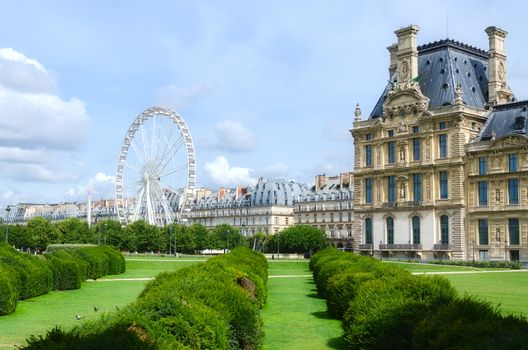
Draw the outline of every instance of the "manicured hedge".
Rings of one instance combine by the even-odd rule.
[[[435,264],[448,265],[463,266],[467,266],[481,268],[500,268],[519,269],[523,266],[521,262],[517,261],[489,261],[457,260],[431,260],[427,263]]]
[[[262,255],[243,247],[238,247],[228,254],[212,258],[206,262],[170,273],[162,273],[149,283],[134,303],[120,310],[67,332],[55,329],[43,337],[32,338],[24,349],[96,349],[101,350],[121,348],[142,349],[260,349],[263,333],[259,310],[265,302],[266,293],[265,286],[267,279],[267,262]],[[106,339],[111,336],[122,339],[123,343],[117,342],[107,343],[96,339]]]
[[[113,248],[106,246],[67,247],[67,249],[59,250],[57,246],[54,253],[36,256],[24,253],[20,253],[7,244],[3,243],[0,246],[0,315],[4,315],[15,311],[17,301],[45,294],[54,289],[63,290],[80,288],[82,281],[91,278],[97,278],[107,274],[117,274],[125,271],[125,260],[121,253]]]
[[[502,316],[497,308],[493,308],[490,303],[468,296],[460,297],[446,278],[435,276],[413,276],[408,272],[393,265],[384,264],[372,258],[341,252],[334,249],[326,249],[314,255],[310,264],[319,293],[327,299],[329,313],[343,320],[344,337],[350,349],[490,349],[525,349],[528,342],[528,322],[524,316]]]

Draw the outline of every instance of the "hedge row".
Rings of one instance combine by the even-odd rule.
[[[328,248],[314,255],[310,263],[319,294],[327,300],[329,313],[343,320],[344,336],[350,349],[431,349],[516,349],[525,348],[528,341],[528,321],[522,316],[502,316],[499,310],[489,303],[470,296],[459,297],[447,279],[437,276],[414,276],[408,272],[394,265],[385,264],[371,258],[338,251],[332,248]]]
[[[498,268],[519,269],[523,267],[522,263],[517,261],[480,261],[458,260],[431,260],[427,263],[436,264],[448,265],[463,266],[467,266],[481,268]]]
[[[125,272],[125,262],[122,254],[110,247],[105,246],[95,247],[86,247],[68,250],[59,250],[54,253],[36,256],[24,253],[20,253],[7,244],[3,243],[0,246],[0,315],[5,315],[15,311],[17,301],[48,293],[51,290],[57,289],[62,290],[80,288],[81,282],[89,278],[97,278],[107,274],[115,274]]]
[[[149,283],[134,303],[120,310],[67,332],[59,329],[53,329],[44,337],[31,337],[25,349],[96,349],[100,350],[121,348],[132,349],[256,349],[260,348],[263,336],[262,323],[259,312],[266,300],[267,264],[265,259],[262,255],[241,246],[228,254],[212,258],[206,262],[170,273],[162,273]]]

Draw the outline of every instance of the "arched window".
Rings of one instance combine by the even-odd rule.
[[[388,217],[386,220],[387,236],[387,243],[390,244],[394,244],[394,220],[392,217]]]
[[[372,219],[370,218],[366,218],[365,221],[365,243],[367,244],[371,244],[373,243],[372,230]]]
[[[418,216],[414,216],[412,219],[412,228],[413,240],[413,244],[420,244],[420,219]]]
[[[441,240],[441,244],[449,244],[449,217],[446,215],[442,215],[440,218],[440,222]]]

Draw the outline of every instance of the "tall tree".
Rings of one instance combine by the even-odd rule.
[[[234,227],[227,224],[222,224],[215,227],[213,231],[216,239],[216,248],[219,249],[229,250],[235,248],[239,246],[245,246],[246,241],[243,235]]]
[[[43,251],[46,249],[47,245],[52,244],[61,243],[61,238],[60,233],[50,221],[45,219],[41,217],[36,217],[28,221],[27,227],[27,231],[29,239],[30,245],[33,248],[37,248]]]
[[[93,243],[93,238],[92,233],[88,226],[87,222],[81,220],[77,218],[69,218],[64,220],[60,221],[55,224],[56,228],[59,232],[63,243]]]

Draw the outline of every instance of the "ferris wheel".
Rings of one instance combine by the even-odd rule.
[[[183,118],[178,114],[170,109],[157,107],[151,107],[139,114],[129,128],[123,141],[117,166],[116,181],[116,198],[115,205],[120,222],[125,225],[138,220],[144,220],[153,225],[162,226],[175,222],[185,221],[185,214],[189,211],[196,180],[196,164],[194,147],[191,135]]]

